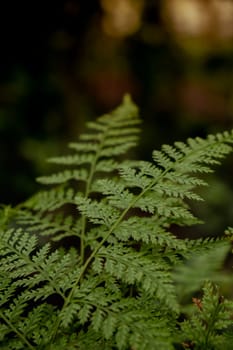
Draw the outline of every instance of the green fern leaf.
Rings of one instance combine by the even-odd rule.
[[[51,187],[37,194],[15,208],[0,206],[0,349],[37,350],[84,350],[88,349],[105,350],[172,350],[188,346],[197,349],[231,349],[233,324],[232,319],[233,310],[232,301],[223,300],[217,288],[211,283],[204,284],[202,299],[194,298],[194,308],[183,304],[193,293],[198,293],[207,278],[219,283],[229,281],[221,269],[232,242],[232,228],[228,229],[223,238],[179,239],[173,232],[173,227],[189,226],[202,222],[192,214],[190,202],[203,200],[196,191],[197,187],[207,185],[205,174],[210,173],[232,149],[233,131],[225,132],[203,138],[190,138],[186,142],[175,142],[173,146],[163,145],[160,151],[153,150],[152,161],[127,160],[125,154],[138,143],[139,123],[138,111],[129,96],[125,96],[121,105],[113,111],[87,124],[87,131],[76,141],[69,144],[69,154],[51,158],[50,162],[59,166],[59,170],[51,175],[39,177],[38,181]]]

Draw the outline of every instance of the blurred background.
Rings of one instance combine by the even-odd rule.
[[[121,102],[124,93],[129,92],[139,107],[144,121],[141,146],[137,150],[136,158],[150,159],[151,151],[165,143],[172,143],[177,140],[184,141],[187,137],[201,136],[233,128],[233,0],[50,0],[27,2],[7,2],[1,5],[0,16],[1,22],[0,73],[0,202],[15,204],[24,200],[40,187],[35,183],[35,177],[46,173],[48,169],[45,158],[65,152],[67,142],[75,141],[84,128],[85,122],[114,108]],[[217,234],[233,223],[233,157],[229,157],[215,175],[208,177],[210,188],[201,191],[208,202],[193,208],[208,223],[200,229],[206,233]]]

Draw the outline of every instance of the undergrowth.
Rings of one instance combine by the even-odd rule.
[[[110,114],[103,116],[92,122],[87,123],[87,133],[81,135],[79,141],[70,144],[71,154],[48,159],[59,167],[59,172],[37,179],[48,187],[16,207],[2,206],[0,213],[0,349],[85,350],[89,349],[104,350],[117,349],[121,350],[232,349],[233,337],[233,302],[223,297],[217,284],[224,275],[221,270],[226,256],[230,253],[233,231],[230,227],[221,238],[181,239],[173,233],[172,227],[190,226],[200,223],[190,210],[190,202],[203,200],[195,191],[198,186],[206,186],[206,175],[232,151],[233,131],[210,135],[205,139],[197,137],[183,142],[175,142],[173,146],[163,145],[160,151],[152,151],[152,161],[126,160],[125,154],[138,143],[140,121],[137,109],[128,95],[120,106]]]

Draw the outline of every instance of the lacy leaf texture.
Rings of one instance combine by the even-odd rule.
[[[153,150],[152,161],[126,160],[130,149],[137,145],[140,131],[138,111],[129,96],[125,96],[121,105],[113,111],[87,124],[87,132],[80,136],[78,141],[69,144],[70,154],[49,159],[59,169],[56,173],[38,178],[39,182],[46,185],[43,190],[15,208],[3,205],[0,209],[0,349],[5,350],[15,349],[46,350],[104,350],[117,349],[121,350],[232,349],[233,339],[233,302],[222,297],[215,283],[221,275],[220,269],[230,251],[233,231],[230,227],[222,238],[180,239],[172,232],[172,227],[196,225],[201,222],[191,213],[190,202],[202,200],[195,188],[206,185],[205,174],[210,172],[232,151],[233,131],[228,131],[203,138],[191,138],[185,142],[175,142],[173,146],[163,145],[160,151]]]

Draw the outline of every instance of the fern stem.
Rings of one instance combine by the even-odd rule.
[[[22,333],[20,333],[18,329],[14,327],[14,325],[6,318],[2,312],[0,312],[1,317],[5,322],[12,330],[16,335],[17,333],[17,335],[25,345],[27,345],[28,348],[32,350],[35,350],[35,347],[31,345],[31,344]]]
[[[99,158],[100,152],[102,150],[104,143],[105,138],[108,130],[108,127],[103,134],[103,136],[99,144],[99,146],[96,152],[95,157],[91,165],[89,176],[87,180],[85,192],[84,196],[86,197],[84,198],[88,198],[90,191],[91,185],[94,177],[96,166],[97,163]],[[86,218],[84,215],[82,218],[82,228],[81,233],[80,248],[80,252],[81,264],[82,266],[85,258],[85,246],[84,242],[85,238],[86,222]]]
[[[221,308],[221,304],[219,302],[214,311],[214,313],[212,317],[211,316],[211,321],[209,325],[208,326],[207,332],[205,338],[205,345],[204,343],[205,348],[207,348],[209,340],[209,337],[211,333],[214,328],[215,323],[218,317],[217,317]]]

